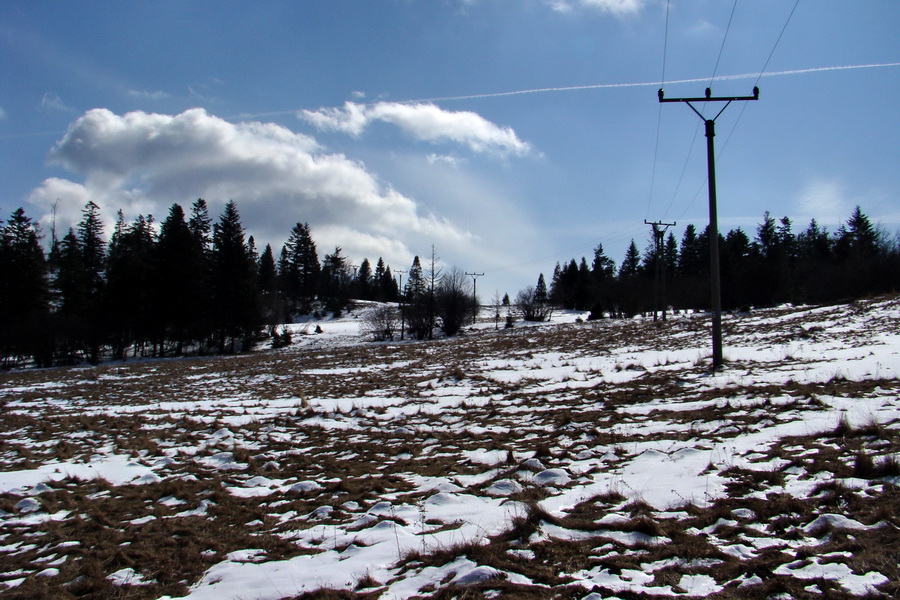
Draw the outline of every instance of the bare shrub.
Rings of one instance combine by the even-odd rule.
[[[523,320],[534,322],[541,322],[549,320],[552,315],[552,307],[547,300],[543,298],[538,294],[533,286],[529,286],[519,292],[516,299],[516,305],[522,315]]]
[[[365,335],[372,336],[374,341],[393,341],[394,337],[396,333],[399,319],[399,314],[397,308],[392,305],[381,305],[367,312],[363,318],[362,328]]]

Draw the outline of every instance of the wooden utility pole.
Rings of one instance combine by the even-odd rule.
[[[667,321],[666,312],[665,273],[665,267],[663,258],[663,243],[665,232],[670,226],[674,227],[677,223],[649,222],[645,219],[645,224],[651,225],[654,238],[655,250],[655,274],[654,297],[654,321],[656,321],[659,308],[660,295],[662,298],[662,320]]]
[[[721,290],[718,241],[714,141],[716,120],[733,101],[754,101],[759,99],[759,88],[754,86],[752,96],[712,97],[710,88],[706,88],[704,97],[686,98],[665,98],[663,88],[658,89],[659,102],[684,102],[705,122],[705,134],[707,138],[709,205],[710,280],[711,292],[713,363],[713,369],[717,371],[723,364],[721,313]],[[707,119],[691,104],[699,102],[726,102],[713,119]]]
[[[405,326],[405,314],[403,304],[404,293],[402,287],[402,275],[407,272],[404,270],[395,270],[394,273],[399,275],[399,282],[398,286],[399,294],[399,306],[401,314],[401,341],[404,340]]]
[[[466,272],[465,275],[473,277],[473,326],[477,321],[478,306],[477,301],[477,294],[476,281],[477,277],[484,276],[484,273],[470,273]]]

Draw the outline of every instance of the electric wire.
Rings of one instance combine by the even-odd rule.
[[[771,50],[764,64],[757,77],[754,85],[758,85],[765,72],[767,67],[787,28],[799,4],[800,0],[796,0]],[[747,103],[742,103],[741,109],[729,132],[717,153],[716,160],[721,156],[727,146],[729,141],[734,133],[747,107]]]
[[[709,87],[711,87],[717,73],[718,68],[728,36],[735,12],[737,4],[737,0],[734,0],[731,12],[722,41],[716,62],[709,83]]]
[[[783,36],[793,15],[797,8],[800,0],[796,0],[794,5],[786,20],[786,21],[767,58],[765,63],[756,80],[755,85],[757,85],[765,72],[771,59]]]
[[[796,0],[771,50],[768,55],[766,60],[755,81],[754,85],[757,85],[765,73],[768,66],[799,4],[800,0]],[[741,109],[738,114],[722,144],[718,148],[715,159],[718,161],[723,154],[738,125],[746,110],[748,103],[742,103]],[[705,177],[702,183],[690,201],[683,211],[679,218],[683,217],[691,207],[707,184],[707,180]],[[718,64],[718,59],[715,68],[713,77],[710,81],[714,79]],[[734,13],[734,6],[732,12],[732,18]],[[729,21],[729,28],[731,23],[731,18]],[[736,6],[737,0],[734,1]]]
[[[673,192],[663,217],[664,218],[668,217],[669,213],[680,190],[683,179],[692,155],[694,147],[699,136],[700,124],[698,123],[692,137],[691,145],[686,156],[678,182]],[[734,0],[732,7],[719,50],[712,74],[708,82],[707,87],[711,88],[716,76],[718,69],[725,47],[736,10],[737,0]],[[704,113],[707,107],[705,103],[699,108],[701,117],[706,120]],[[693,203],[693,198],[686,208],[678,218],[680,218],[690,208]]]
[[[658,113],[655,144],[652,168],[650,182],[650,186],[645,221],[649,216],[654,195],[655,183],[658,160],[662,113],[662,106],[660,102],[658,109]],[[665,80],[668,29],[669,11],[669,0],[667,0],[662,61],[662,70],[660,84],[660,89],[664,88]]]

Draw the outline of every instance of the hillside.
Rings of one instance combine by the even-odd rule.
[[[218,599],[349,598],[695,598],[832,598],[900,595],[900,326],[900,298],[883,298],[830,307],[786,307],[724,317],[726,368],[710,373],[708,319],[681,315],[663,323],[635,320],[582,323],[569,313],[550,324],[497,331],[487,322],[461,337],[424,343],[371,344],[360,338],[358,318],[322,323],[323,334],[297,324],[292,347],[235,357],[116,363],[92,368],[35,370],[4,374],[0,386],[0,598],[163,598]]]

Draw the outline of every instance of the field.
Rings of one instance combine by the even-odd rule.
[[[831,307],[786,307],[724,317],[726,368],[710,372],[708,318],[679,314],[662,323],[643,320],[581,322],[576,314],[561,314],[551,323],[502,331],[485,321],[458,338],[414,343],[370,343],[359,334],[359,314],[320,323],[322,334],[295,324],[294,345],[241,356],[116,363],[96,367],[5,372],[0,383],[0,598],[163,598],[273,600],[288,598],[573,598],[839,598],[900,597],[900,299],[880,298]]]

